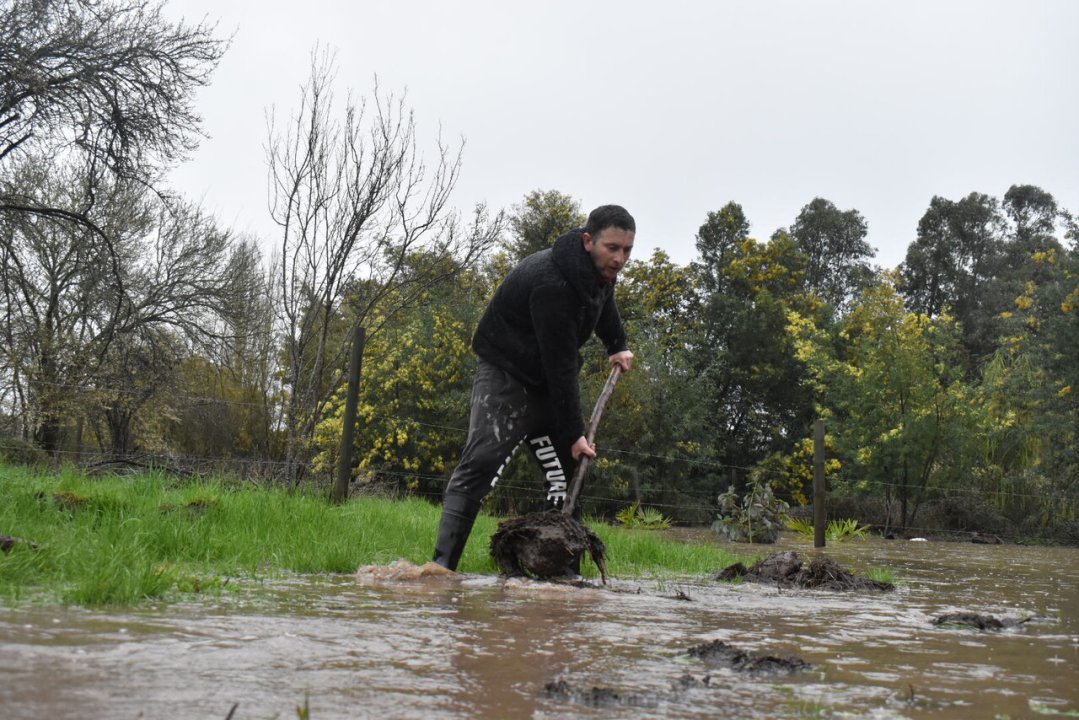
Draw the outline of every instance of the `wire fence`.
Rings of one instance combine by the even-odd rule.
[[[284,460],[272,457],[229,454],[142,453],[117,458],[101,445],[93,450],[69,444],[54,453],[53,462],[78,466],[90,472],[114,472],[122,468],[155,469],[191,477],[204,477],[226,474],[255,483],[280,481],[289,466]],[[714,517],[718,509],[717,496],[730,485],[732,470],[737,479],[743,479],[755,468],[683,453],[677,455],[648,452],[633,448],[603,446],[600,453],[625,465],[658,464],[685,469],[687,474],[709,475],[715,478],[713,488],[679,487],[679,477],[667,478],[663,492],[652,492],[643,499],[646,505],[674,517]],[[974,485],[927,488],[903,483],[878,480],[871,482],[871,491],[893,497],[931,495],[935,499],[969,501],[973,506],[990,500],[1022,505],[1055,507],[1061,517],[1079,517],[1079,501],[1074,493],[1003,486],[990,489]],[[367,464],[357,470],[367,482],[354,484],[357,493],[376,487],[378,492],[407,493],[410,486],[428,487],[446,482],[449,473],[410,470],[388,464]],[[265,410],[267,403],[192,393],[171,392],[165,400],[173,407],[226,407]],[[397,427],[453,434],[463,443],[468,428],[404,415],[374,414],[365,419]],[[580,498],[586,507],[611,507],[633,503],[634,498],[605,491],[602,486],[590,489],[587,483]],[[40,387],[75,395],[98,393],[133,395],[141,391],[131,387],[103,387],[58,383],[36,383]],[[531,483],[501,481],[497,488],[538,503],[546,494],[542,481]],[[0,455],[15,457],[29,446],[0,437]],[[300,465],[300,474],[315,482],[327,482],[312,463]],[[941,528],[909,526],[906,531],[940,532]]]

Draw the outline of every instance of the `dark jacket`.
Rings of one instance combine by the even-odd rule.
[[[477,355],[503,369],[529,388],[550,396],[554,408],[557,438],[570,444],[584,434],[578,380],[582,360],[578,350],[594,332],[604,342],[609,355],[627,349],[627,339],[614,299],[614,282],[603,282],[583,244],[582,231],[578,229],[559,237],[552,247],[525,258],[507,276],[493,297],[479,323],[472,345]]]

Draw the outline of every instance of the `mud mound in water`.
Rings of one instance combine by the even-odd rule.
[[[503,574],[511,576],[524,575],[543,579],[563,577],[573,562],[588,552],[600,571],[603,583],[606,584],[606,548],[600,538],[584,524],[562,513],[549,511],[529,514],[502,522],[490,540],[490,552]]]
[[[697,658],[714,665],[720,665],[738,672],[753,674],[791,674],[811,669],[810,664],[794,656],[784,657],[755,653],[737,648],[719,640],[692,647],[687,651],[690,657]]]
[[[729,581],[738,578],[754,582],[774,583],[780,586],[839,591],[861,591],[866,590],[887,591],[895,589],[893,584],[855,576],[829,558],[817,557],[806,566],[793,551],[785,551],[768,556],[750,568],[741,563],[735,563],[717,574],[714,579]]]
[[[658,699],[636,693],[630,693],[600,686],[587,687],[577,687],[564,680],[557,680],[546,683],[545,690],[547,696],[560,701],[571,702],[594,708],[627,707],[640,707],[656,705]]]
[[[413,581],[424,580],[430,578],[448,578],[457,577],[455,573],[433,562],[429,562],[423,565],[417,565],[406,560],[401,559],[385,565],[370,565],[360,567],[355,574],[358,581],[365,582],[380,582]]]
[[[1006,618],[1000,619],[991,615],[986,615],[969,612],[958,612],[940,615],[932,621],[932,625],[958,626],[975,628],[979,630],[1001,630],[1006,628],[1015,627],[1030,620],[1032,618]]]

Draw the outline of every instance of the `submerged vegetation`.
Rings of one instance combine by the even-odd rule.
[[[257,486],[221,479],[199,482],[179,481],[158,473],[94,479],[72,470],[55,475],[13,466],[0,466],[0,533],[21,539],[0,555],[0,602],[58,602],[89,606],[134,603],[153,598],[173,599],[187,593],[230,591],[242,580],[296,573],[353,573],[360,565],[388,563],[401,558],[420,564],[429,559],[440,508],[420,499],[358,498],[342,505],[331,504],[320,494]],[[713,546],[685,544],[644,533],[591,523],[609,549],[611,574],[622,577],[703,575],[732,561],[731,554]],[[481,514],[461,562],[461,572],[494,574],[498,571],[488,553],[487,540],[496,529],[498,518]],[[596,568],[585,562],[585,575],[596,575]]]

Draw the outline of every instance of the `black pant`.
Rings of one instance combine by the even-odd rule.
[[[575,467],[570,444],[554,439],[554,416],[549,399],[542,394],[529,390],[510,375],[493,364],[480,359],[472,392],[469,432],[460,460],[449,481],[445,493],[439,538],[436,542],[435,560],[451,568],[455,568],[483,499],[495,486],[517,447],[524,443],[543,472],[548,507],[560,510],[565,502],[568,485]]]
[[[565,500],[568,484],[575,466],[569,445],[554,439],[553,412],[548,398],[528,389],[506,372],[487,361],[480,359],[472,392],[469,433],[459,462],[447,485],[445,496],[465,496],[478,508],[480,502],[495,485],[518,446],[524,444],[543,472],[548,504],[553,508],[561,508]]]

